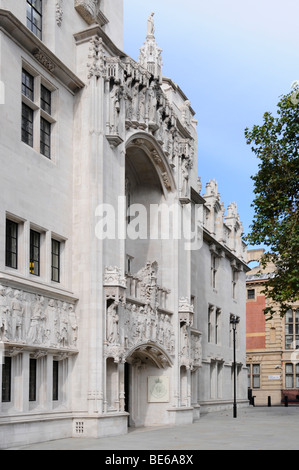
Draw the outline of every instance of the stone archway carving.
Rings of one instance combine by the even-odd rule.
[[[124,360],[130,364],[133,364],[137,361],[145,365],[150,362],[160,369],[164,369],[173,365],[171,358],[167,352],[159,345],[153,342],[143,343],[135,346],[125,354]]]
[[[148,134],[144,132],[139,132],[132,135],[128,140],[126,146],[127,151],[134,147],[140,148],[147,156],[153,165],[156,171],[160,181],[165,197],[169,191],[170,192],[175,191],[176,186],[172,170],[170,166],[168,161],[159,145],[155,139]]]

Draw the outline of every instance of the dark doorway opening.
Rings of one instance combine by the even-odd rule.
[[[130,385],[129,387],[130,373],[130,366],[126,361],[125,366],[125,404],[125,411],[129,413],[129,393]]]

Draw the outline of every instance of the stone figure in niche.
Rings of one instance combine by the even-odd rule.
[[[76,347],[77,343],[78,335],[78,327],[76,315],[73,305],[70,305],[69,308],[69,322],[71,331],[70,334],[70,341],[72,346]]]
[[[156,92],[154,88],[155,85],[152,83],[148,91],[149,103],[149,108],[148,112],[149,116],[149,122],[151,125],[156,124],[157,118],[156,113],[157,115],[157,99]]]
[[[58,323],[57,314],[57,310],[56,305],[54,299],[50,299],[48,304],[46,318],[46,323],[45,334],[47,343],[52,346],[56,345],[58,341],[57,334],[57,321]]]
[[[151,35],[150,36],[154,35],[155,30],[154,25],[154,21],[153,16],[154,18],[154,13],[153,11],[149,17],[148,16],[147,27],[147,35]]]
[[[182,162],[181,166],[182,176],[182,196],[184,197],[188,196],[188,188],[189,174],[189,170],[192,165],[190,159],[184,156],[182,156]]]
[[[118,327],[119,317],[117,313],[117,306],[116,302],[113,302],[107,309],[107,341],[112,344],[118,343],[119,338]]]
[[[187,326],[185,323],[181,326],[180,333],[180,351],[182,356],[186,357],[188,352],[188,335]]]
[[[23,321],[24,309],[20,300],[21,296],[21,293],[17,290],[15,290],[11,306],[12,320],[12,339],[18,341],[22,341],[22,329]]]
[[[33,306],[33,313],[30,320],[30,325],[27,338],[28,343],[33,344],[41,344],[43,340],[43,327],[42,323],[45,318],[44,309],[44,298],[41,296],[37,296]]]
[[[138,121],[144,123],[145,121],[145,106],[146,92],[146,88],[142,88],[142,89],[139,94],[139,98]]]
[[[195,335],[194,337],[193,335],[193,342],[192,349],[194,356],[194,360],[195,364],[196,364],[200,363],[202,355],[201,339],[199,336]]]
[[[139,84],[138,82],[133,86],[132,91],[132,120],[136,122],[137,120],[138,122],[138,108],[139,90]]]
[[[66,347],[68,344],[68,316],[67,307],[68,307],[66,302],[64,302],[61,309],[60,310],[60,314],[59,316],[60,320],[59,337],[59,341],[62,347]]]
[[[118,117],[120,110],[120,88],[118,84],[114,83],[111,90],[110,95],[111,112],[110,113],[110,131],[112,134],[116,133],[117,135],[118,131]]]
[[[6,296],[5,295],[6,291],[4,287],[0,285],[0,341],[6,341],[9,339],[7,338],[8,332],[8,316],[9,308],[7,302]]]
[[[131,94],[132,78],[133,77],[129,76],[126,81],[125,84],[124,97],[125,95],[125,117],[127,121],[131,121],[132,119],[132,98]]]

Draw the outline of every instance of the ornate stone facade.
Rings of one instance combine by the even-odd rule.
[[[245,338],[244,324],[245,246],[241,240],[242,226],[234,204],[230,205],[226,214],[215,181],[208,182],[205,195],[201,195],[202,185],[197,173],[197,122],[190,100],[171,79],[163,77],[161,48],[156,44],[153,12],[147,17],[146,37],[137,62],[122,51],[122,0],[84,0],[45,2],[42,42],[26,25],[26,2],[11,2],[11,10],[0,9],[0,55],[7,93],[4,113],[0,114],[0,127],[4,130],[0,145],[1,170],[0,235],[0,346],[4,345],[4,362],[0,408],[0,441],[5,446],[41,441],[46,437],[96,437],[127,432],[127,426],[180,425],[199,419],[201,407],[231,407],[232,350],[229,344],[229,319],[231,314],[241,316],[239,337]],[[32,145],[22,139],[21,103],[30,108],[34,120]],[[245,401],[247,382],[243,339],[238,353],[240,399]],[[41,152],[39,123],[45,118],[50,126],[50,159]],[[33,77],[36,96],[31,100],[21,85],[24,71]],[[185,245],[185,220],[196,227],[196,246]],[[42,84],[51,95],[51,115],[39,105]],[[38,255],[40,271],[35,273],[30,268]],[[202,225],[196,220],[199,209],[206,214]],[[163,396],[153,393],[153,384],[164,390]],[[135,215],[134,206],[144,210],[144,218]],[[111,221],[116,233],[104,232]],[[37,247],[31,237],[33,231],[39,242]],[[235,298],[230,293],[234,282]]]

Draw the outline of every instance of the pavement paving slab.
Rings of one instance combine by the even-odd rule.
[[[170,427],[138,428],[130,428],[127,434],[119,436],[100,438],[75,438],[56,440],[19,447],[10,448],[6,450],[100,450],[108,456],[113,455],[120,451],[119,455],[133,451],[131,455],[138,455],[138,451],[167,451],[176,454],[184,455],[188,451],[211,450],[299,450],[299,407],[294,406],[284,407],[251,407],[238,409],[237,418],[233,418],[233,410],[207,413],[202,413],[199,421],[189,425]]]

